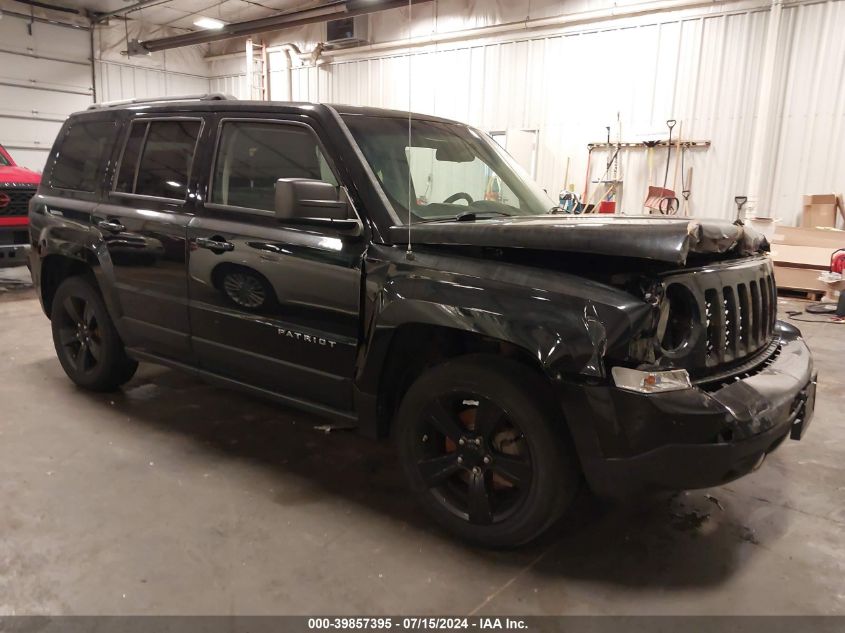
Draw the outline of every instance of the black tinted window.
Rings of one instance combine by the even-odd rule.
[[[223,124],[221,140],[215,165],[211,202],[220,204],[272,211],[274,207],[275,183],[279,178],[309,178],[338,184],[321,151],[316,137],[309,129],[294,125],[251,122],[228,122]]]
[[[50,180],[51,187],[91,192],[96,189],[98,179],[103,172],[108,155],[111,150],[117,128],[115,122],[93,122],[81,123],[77,122],[72,124],[59,145],[55,155],[55,161]]]
[[[129,138],[126,143],[121,161],[117,184],[115,188],[117,191],[130,192],[134,192],[135,175],[137,169],[138,161],[142,148],[148,125],[146,122],[136,122],[131,125]]]
[[[195,121],[175,121],[134,122],[125,149],[117,184],[117,190],[144,195],[183,200],[185,196],[201,122]]]

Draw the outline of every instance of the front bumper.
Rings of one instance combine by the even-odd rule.
[[[12,267],[24,265],[28,262],[29,245],[28,218],[15,216],[7,217],[0,217],[0,268]]]
[[[564,395],[564,406],[588,483],[598,495],[618,496],[646,490],[673,490],[703,488],[722,484],[751,472],[788,436],[800,438],[811,418],[814,404],[816,375],[810,352],[796,328],[779,321],[775,329],[777,349],[757,365],[718,383],[703,383],[691,389],[659,394],[637,394],[606,386],[568,386]]]
[[[30,247],[28,244],[0,244],[0,268],[15,267],[25,265],[28,261],[28,255]]]

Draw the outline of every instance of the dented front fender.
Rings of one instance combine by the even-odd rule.
[[[359,385],[362,389],[375,390],[377,383],[377,374],[386,356],[393,333],[404,324],[417,323],[469,332],[514,345],[533,357],[550,377],[556,379],[577,376],[601,380],[605,378],[605,358],[626,355],[629,341],[651,319],[652,307],[624,291],[574,275],[440,252],[434,249],[416,251],[410,260],[403,249],[373,245],[369,251],[366,266],[366,341]]]

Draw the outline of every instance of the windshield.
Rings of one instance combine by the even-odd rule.
[[[1,146],[0,147],[0,166],[10,166],[11,164],[10,160],[7,157],[5,150],[6,149]]]
[[[412,119],[410,133],[408,120],[399,118],[347,115],[344,120],[403,224],[408,222],[410,201],[410,222],[452,219],[461,214],[473,214],[478,217],[539,215],[548,213],[554,204],[546,195],[500,147],[489,137],[463,125]]]

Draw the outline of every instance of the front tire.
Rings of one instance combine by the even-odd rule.
[[[575,497],[581,477],[560,412],[548,395],[547,385],[526,366],[500,357],[478,355],[456,358],[428,370],[408,390],[397,413],[396,432],[400,459],[411,487],[431,516],[445,528],[468,541],[488,547],[515,547],[536,539],[559,519]]]
[[[94,283],[86,277],[76,276],[68,278],[61,283],[53,299],[51,309],[51,324],[54,344],[59,361],[68,377],[79,386],[92,391],[109,391],[117,388],[131,379],[137,369],[138,363],[126,356],[123,344],[115,328],[100,294]]]

